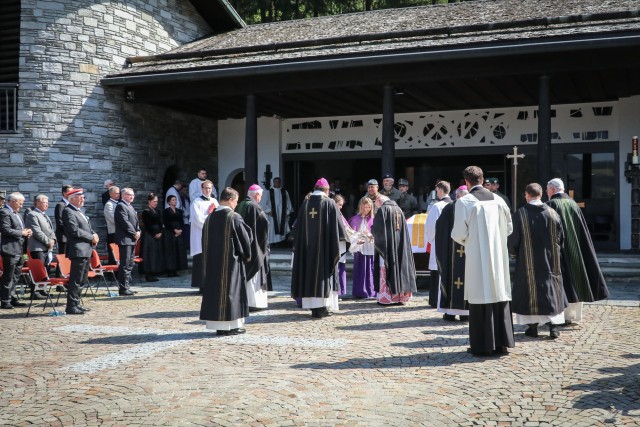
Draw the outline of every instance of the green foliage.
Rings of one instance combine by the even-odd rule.
[[[296,19],[359,12],[370,10],[453,3],[466,0],[231,0],[230,4],[234,7],[247,24],[253,24]]]

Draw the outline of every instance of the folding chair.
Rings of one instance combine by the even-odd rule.
[[[57,254],[56,258],[58,262],[58,268],[62,277],[68,280],[70,276],[71,264],[71,260],[62,254]],[[87,288],[90,288],[87,283],[87,287],[81,286],[79,291],[80,301],[82,305],[81,293],[83,288],[85,291],[85,296],[86,294]],[[95,294],[91,288],[92,295],[95,301]],[[89,276],[91,279],[91,271],[89,271]],[[59,300],[60,294],[58,294],[58,298],[56,304]]]
[[[115,282],[115,271],[117,271],[117,266],[112,266],[102,265],[101,263],[100,256],[94,248],[90,260],[90,266],[89,277],[90,279],[98,277],[102,278],[106,288],[109,296],[111,293],[104,273],[111,273]],[[96,292],[98,289],[99,285],[96,283]]]
[[[57,313],[57,311],[50,295],[50,289],[55,286],[59,292],[58,297],[58,301],[61,291],[60,286],[64,291],[64,287],[68,284],[69,280],[66,278],[49,278],[45,267],[41,260],[37,259],[28,259],[27,262],[28,273],[34,286],[33,292],[40,290],[45,292],[47,298],[43,307],[43,311],[45,310],[48,302],[50,303],[55,313]],[[32,306],[34,293],[32,293],[26,317],[28,317]]]
[[[136,243],[134,251],[134,256],[133,261],[135,265],[138,265],[138,274],[140,274],[140,268],[139,264],[144,260],[141,256],[140,258],[141,242],[141,238],[136,241]]]

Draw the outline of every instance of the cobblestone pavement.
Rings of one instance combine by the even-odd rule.
[[[288,275],[278,277],[269,310],[249,317],[246,335],[221,337],[206,331],[198,317],[201,298],[188,287],[188,276],[176,280],[164,278],[153,286],[139,285],[137,297],[106,297],[102,288],[97,301],[84,297],[92,311],[83,316],[50,316],[38,305],[26,319],[24,309],[0,312],[2,335],[0,378],[0,425],[173,425],[327,426],[448,425],[560,426],[640,425],[640,315],[637,295],[640,284],[612,286],[612,300],[606,304],[585,304],[583,324],[562,330],[559,340],[525,338],[523,326],[516,326],[516,347],[505,357],[476,358],[466,353],[468,328],[463,322],[444,322],[436,311],[427,306],[424,292],[418,295],[405,307],[378,307],[374,301],[344,300],[335,316],[317,321],[286,296]]]

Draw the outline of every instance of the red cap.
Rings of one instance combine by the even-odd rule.
[[[70,197],[76,195],[83,195],[84,191],[82,188],[76,188],[71,190],[67,193],[67,197]]]

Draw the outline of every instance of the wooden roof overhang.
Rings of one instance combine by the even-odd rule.
[[[551,104],[609,101],[640,94],[640,10],[618,15],[604,15],[597,19],[589,16],[573,28],[569,19],[561,31],[549,32],[550,22],[528,22],[503,28],[495,24],[478,28],[443,28],[448,34],[438,34],[431,28],[426,35],[415,33],[376,35],[377,40],[358,39],[314,40],[275,45],[234,47],[195,52],[182,51],[152,58],[131,58],[133,67],[102,79],[102,85],[123,87],[130,102],[148,103],[217,119],[245,117],[246,94],[256,94],[258,116],[293,118],[346,115],[381,114],[384,85],[391,84],[396,88],[395,113],[526,106],[538,104],[538,80],[541,75],[551,76]],[[391,38],[395,43],[384,44]]]

